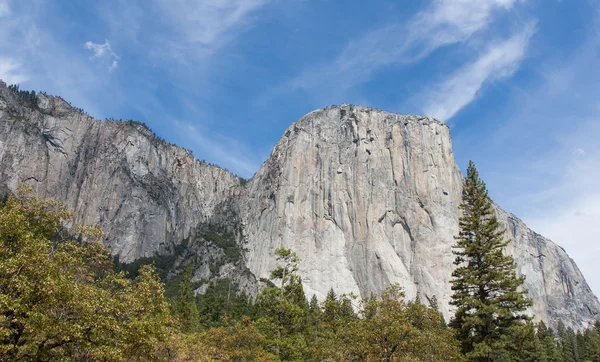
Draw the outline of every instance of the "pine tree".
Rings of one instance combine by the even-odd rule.
[[[526,297],[526,291],[520,288],[525,278],[516,276],[514,258],[504,254],[504,249],[508,243],[503,237],[484,183],[479,177],[472,160],[468,168],[463,190],[461,209],[462,215],[459,221],[460,232],[456,239],[454,254],[456,258],[454,263],[457,267],[452,274],[451,282],[453,293],[451,303],[457,309],[451,325],[456,331],[464,352],[471,361],[490,361],[495,353],[506,348],[513,329],[530,318],[521,312],[531,305],[531,300]]]
[[[548,328],[542,321],[538,325],[536,333],[536,338],[538,342],[538,356],[537,361],[546,362],[563,362],[562,358],[556,342],[554,336],[552,329]]]
[[[581,333],[583,342],[579,347],[580,349],[581,359],[585,361],[600,361],[600,336],[594,328],[590,327]]]
[[[560,321],[557,328],[562,358],[564,362],[579,362],[577,350],[577,344],[576,335],[572,328],[565,328],[564,324]]]
[[[175,306],[175,313],[181,321],[182,327],[182,331],[187,332],[195,332],[199,327],[200,317],[198,308],[194,294],[193,287],[191,282],[192,276],[192,265],[190,263],[186,265],[186,269],[184,273],[183,278],[179,286],[178,294]]]
[[[307,314],[306,313],[307,321],[307,330],[309,337],[314,340],[317,336],[317,333],[320,328],[322,316],[322,312],[316,295],[313,295],[310,301]]]
[[[259,331],[266,337],[269,351],[283,360],[299,360],[306,351],[306,342],[304,333],[306,329],[306,317],[309,307],[303,290],[301,277],[297,273],[299,260],[296,254],[289,249],[279,248],[275,251],[278,263],[277,267],[271,272],[271,279],[281,283],[281,287],[266,287],[258,294],[255,305],[258,318],[255,323]]]
[[[335,333],[335,323],[338,316],[339,308],[339,304],[337,299],[337,295],[332,287],[328,292],[325,300],[323,303],[323,316],[324,320],[333,330]]]

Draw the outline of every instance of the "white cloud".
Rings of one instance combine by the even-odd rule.
[[[487,27],[492,21],[493,12],[497,10],[508,10],[514,6],[517,0],[435,0],[430,8],[418,14],[414,20],[409,26],[410,30],[408,42],[422,50],[416,53],[418,58],[424,56],[433,50],[441,46],[465,41],[475,33]]]
[[[576,148],[572,151],[572,155],[576,157],[585,157],[586,153],[584,149],[579,147],[577,148]]]
[[[93,57],[98,58],[104,58],[109,60],[110,64],[108,67],[109,72],[111,72],[117,68],[119,56],[116,55],[112,49],[108,40],[105,40],[104,44],[99,44],[88,41],[83,45],[94,53]]]
[[[105,86],[110,80],[91,69],[86,55],[79,46],[73,47],[62,39],[58,39],[54,28],[46,22],[48,13],[52,13],[53,2],[37,1],[23,2],[13,1],[9,3],[13,6],[11,16],[0,19],[1,24],[0,39],[1,76],[7,83],[19,83],[22,89],[32,89],[59,95],[67,99],[76,106],[84,109],[92,115],[98,115],[98,101],[94,101],[90,95]],[[115,91],[113,87],[105,93],[114,98]],[[21,12],[21,6],[27,9]]]
[[[101,57],[105,55],[106,54],[112,55],[116,57],[115,53],[112,50],[108,41],[106,39],[104,44],[97,44],[90,41],[86,42],[85,45],[86,48],[93,51],[95,57]]]
[[[8,16],[12,15],[11,14],[11,10],[9,5],[8,0],[0,0],[0,18]]]
[[[161,57],[174,58],[183,62],[188,62],[190,55],[202,58],[212,55],[215,51],[226,45],[238,34],[240,29],[248,22],[248,17],[271,0],[229,0],[207,1],[177,0],[154,0],[154,4],[158,8],[162,15],[161,19],[167,27],[167,31],[172,34],[154,39],[158,43],[156,48]]]
[[[392,64],[417,62],[427,56],[440,47],[467,41],[476,33],[486,28],[493,20],[495,12],[512,8],[517,1],[513,0],[434,0],[428,8],[418,13],[407,24],[395,24],[377,29],[366,34],[361,38],[349,43],[337,58],[331,63],[316,69],[307,70],[291,81],[291,86],[295,88],[308,89],[321,86],[326,82],[334,83],[338,87],[348,88],[368,80],[376,70]]]
[[[0,56],[0,79],[4,80],[8,84],[17,84],[21,83],[25,81],[29,78],[24,72],[20,63],[13,59],[12,58]]]
[[[235,0],[201,1],[203,2],[184,0],[157,0],[157,3],[167,16],[170,25],[174,27],[178,33],[184,36],[186,40],[192,43],[198,43],[206,45],[214,45],[219,42],[221,37],[229,31],[240,24],[249,13],[257,9],[266,3],[266,0]]]
[[[210,1],[186,0],[151,0],[144,2],[121,0],[108,0],[98,3],[98,12],[106,24],[112,37],[119,39],[121,43],[128,42],[128,46],[139,47],[156,62],[179,62],[178,66],[185,65],[193,66],[195,74],[204,69],[199,69],[221,49],[232,43],[239,34],[253,23],[252,15],[272,0],[214,0]]]
[[[115,70],[117,68],[118,64],[117,60],[113,60],[113,61],[109,67],[108,69],[110,73],[111,72]]]
[[[478,92],[485,83],[493,81],[510,76],[517,70],[524,56],[529,40],[534,32],[534,25],[528,25],[525,29],[507,40],[491,46],[473,62],[465,65],[440,83],[427,88],[433,89],[432,93],[422,95],[426,102],[423,108],[423,113],[446,121],[465,106],[474,100]]]

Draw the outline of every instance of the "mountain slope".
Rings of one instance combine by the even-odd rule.
[[[199,161],[188,151],[160,140],[143,123],[128,121],[100,121],[89,117],[60,98],[41,94],[32,99],[30,94],[10,90],[0,80],[0,191],[15,190],[19,184],[25,182],[32,186],[39,196],[50,198],[63,202],[73,211],[75,224],[99,224],[105,232],[103,242],[122,263],[158,255],[172,255],[174,261],[172,273],[177,273],[188,261],[198,261],[194,280],[201,284],[214,276],[235,277],[238,283],[255,291],[258,285],[250,273],[243,273],[246,269],[239,252],[230,252],[231,244],[237,249],[238,217],[232,213],[231,197],[241,192],[240,179],[226,170]]]
[[[100,223],[106,232],[104,242],[123,262],[160,254],[174,256],[173,274],[189,261],[195,262],[195,280],[200,288],[212,278],[232,277],[239,286],[253,293],[259,285],[255,277],[267,277],[274,264],[274,249],[280,246],[292,248],[302,258],[301,271],[307,295],[323,298],[329,289],[365,296],[382,291],[390,283],[401,283],[410,298],[419,293],[423,299],[437,299],[440,309],[449,317],[450,279],[453,257],[451,250],[458,227],[458,208],[463,178],[454,160],[448,126],[428,117],[398,115],[363,107],[343,106],[313,111],[290,126],[265,163],[244,188],[236,175],[194,159],[189,152],[161,141],[139,122],[96,121],[68,105],[63,99],[42,94],[33,97],[10,90],[0,82],[0,188],[14,190],[21,181],[31,184],[39,195],[64,202],[75,211],[77,223]],[[497,214],[511,241],[509,250],[516,258],[519,273],[526,275],[526,285],[535,304],[532,310],[538,317],[553,324],[560,320],[578,329],[600,316],[600,305],[578,269],[563,249],[527,228],[519,219],[497,207]]]

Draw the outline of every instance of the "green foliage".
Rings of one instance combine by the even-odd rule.
[[[245,292],[240,292],[238,287],[229,279],[219,279],[210,283],[204,294],[198,295],[196,300],[200,310],[201,318],[201,325],[206,328],[221,326],[222,320],[226,316],[235,320],[238,320],[245,316],[253,316],[254,312],[252,301]]]
[[[248,179],[241,177],[239,177],[240,186],[243,187],[245,187],[249,181]]]
[[[202,231],[201,236],[207,240],[223,250],[228,261],[236,263],[235,262],[239,261],[241,257],[241,253],[234,236],[226,230],[222,228],[218,228],[217,226],[209,223],[206,227],[206,230]]]
[[[562,322],[559,322],[557,329],[557,337],[558,351],[561,358],[557,360],[568,362],[585,362],[589,361],[596,362],[600,362],[600,332],[597,327],[599,324],[598,322],[585,330],[576,332],[570,328],[566,328]]]
[[[356,319],[357,317],[352,306],[352,302],[355,296],[342,295],[338,297],[334,290],[330,289],[323,304],[322,318],[325,325],[331,333],[335,334],[346,327],[349,322]]]
[[[479,177],[474,164],[470,161],[463,189],[462,215],[459,221],[460,232],[456,239],[455,251],[456,259],[454,263],[457,267],[452,274],[453,278],[451,282],[453,292],[451,304],[457,307],[451,325],[456,331],[464,352],[472,361],[489,361],[493,356],[510,347],[510,335],[519,332],[511,329],[521,327],[522,322],[531,319],[522,312],[532,303],[526,296],[526,291],[520,288],[525,278],[516,276],[514,259],[510,256],[504,254],[504,249],[508,242],[503,237],[484,183]]]
[[[268,287],[262,290],[256,299],[257,327],[266,338],[269,352],[284,360],[300,360],[306,348],[306,343],[304,333],[306,322],[306,313],[308,306],[300,278],[296,273],[298,269],[298,258],[295,253],[288,249],[278,248],[275,252],[279,265],[271,272],[271,278],[279,280],[281,287]]]
[[[178,287],[178,291],[176,299],[174,301],[174,315],[180,320],[181,328],[184,333],[187,333],[195,331],[199,329],[200,316],[197,304],[195,298],[191,280],[192,280],[192,267],[191,263],[186,265],[186,268]]]
[[[167,277],[176,260],[179,255],[176,254],[172,255],[157,255],[153,257],[146,257],[137,259],[130,263],[121,263],[116,255],[113,260],[116,269],[124,272],[132,279],[138,276],[140,268],[146,265],[154,265],[156,272],[163,281],[167,281]]]
[[[393,285],[379,297],[374,297],[363,300],[360,312],[361,318],[349,329],[351,350],[355,360],[402,361],[462,361],[457,341],[452,337],[452,332],[442,324],[439,312],[427,307],[419,302],[405,303],[404,294],[399,286]]]
[[[166,254],[156,254],[156,256],[140,258],[130,263],[121,263],[115,256],[115,264],[118,269],[127,272],[131,277],[135,277],[138,269],[143,265],[154,264],[157,272],[161,278],[167,285],[168,296],[172,296],[172,288],[177,286],[179,281],[174,285],[169,279],[172,275],[176,273],[176,263],[184,255],[190,256],[189,246],[193,243],[199,242],[203,239],[224,251],[225,258],[216,258],[215,263],[209,266],[213,274],[217,274],[221,266],[228,262],[235,263],[240,261],[241,257],[241,251],[235,239],[235,236],[225,228],[214,224],[200,224],[195,231],[197,236],[193,239],[187,239],[173,248],[173,252]]]
[[[30,91],[24,90],[20,90],[19,85],[13,84],[8,86],[8,89],[12,91],[17,97],[20,100],[29,108],[37,108],[37,95],[34,90]]]
[[[536,348],[534,361],[547,362],[561,362],[562,359],[558,345],[556,340],[555,340],[553,331],[549,328],[541,321],[537,326],[537,330],[535,333]]]
[[[38,105],[38,95],[43,94],[47,94],[43,92],[36,93],[34,90],[30,91],[25,90],[21,90],[19,85],[13,84],[8,86],[8,89],[13,92],[17,99],[21,101],[22,105],[33,110],[41,111]],[[81,114],[88,115],[82,108],[73,107],[70,103],[65,101],[68,104],[75,110]],[[13,118],[17,119],[19,118],[23,120],[27,118],[17,115],[13,115]]]
[[[96,240],[100,234],[96,228],[82,228],[80,237],[85,243],[60,238],[61,225],[71,217],[64,206],[49,201],[40,201],[29,191],[21,190],[16,197],[11,197],[0,209],[0,360],[96,360],[115,361],[160,359],[158,355],[161,344],[166,341],[171,321],[161,282],[150,267],[142,268],[134,281],[127,279],[124,274],[114,272],[109,254]]]

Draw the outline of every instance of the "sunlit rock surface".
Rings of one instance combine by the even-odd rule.
[[[238,177],[218,167],[198,161],[188,151],[162,141],[139,123],[93,120],[58,97],[38,95],[33,105],[21,100],[0,81],[0,191],[14,190],[22,181],[31,185],[39,195],[65,202],[75,213],[75,223],[100,224],[105,231],[104,244],[124,262],[144,257],[174,254],[185,245],[174,266],[179,268],[190,260],[195,264],[195,281],[206,281],[213,277],[231,277],[242,288],[255,295],[258,285],[256,278],[267,278],[275,263],[274,250],[281,245],[295,250],[302,260],[300,270],[307,295],[323,298],[329,289],[364,297],[381,291],[391,283],[400,283],[409,298],[437,299],[440,310],[449,318],[450,280],[454,257],[451,250],[458,227],[462,177],[453,156],[449,129],[445,124],[427,117],[394,114],[369,108],[346,105],[313,111],[290,126],[255,176],[243,187]],[[526,287],[535,302],[531,312],[553,325],[559,320],[579,329],[600,316],[600,305],[576,265],[560,247],[527,228],[519,219],[496,206],[497,215],[510,240],[509,251],[515,257],[519,273],[526,276]],[[241,258],[231,257],[231,251],[206,237],[206,225],[216,225],[234,238]]]

